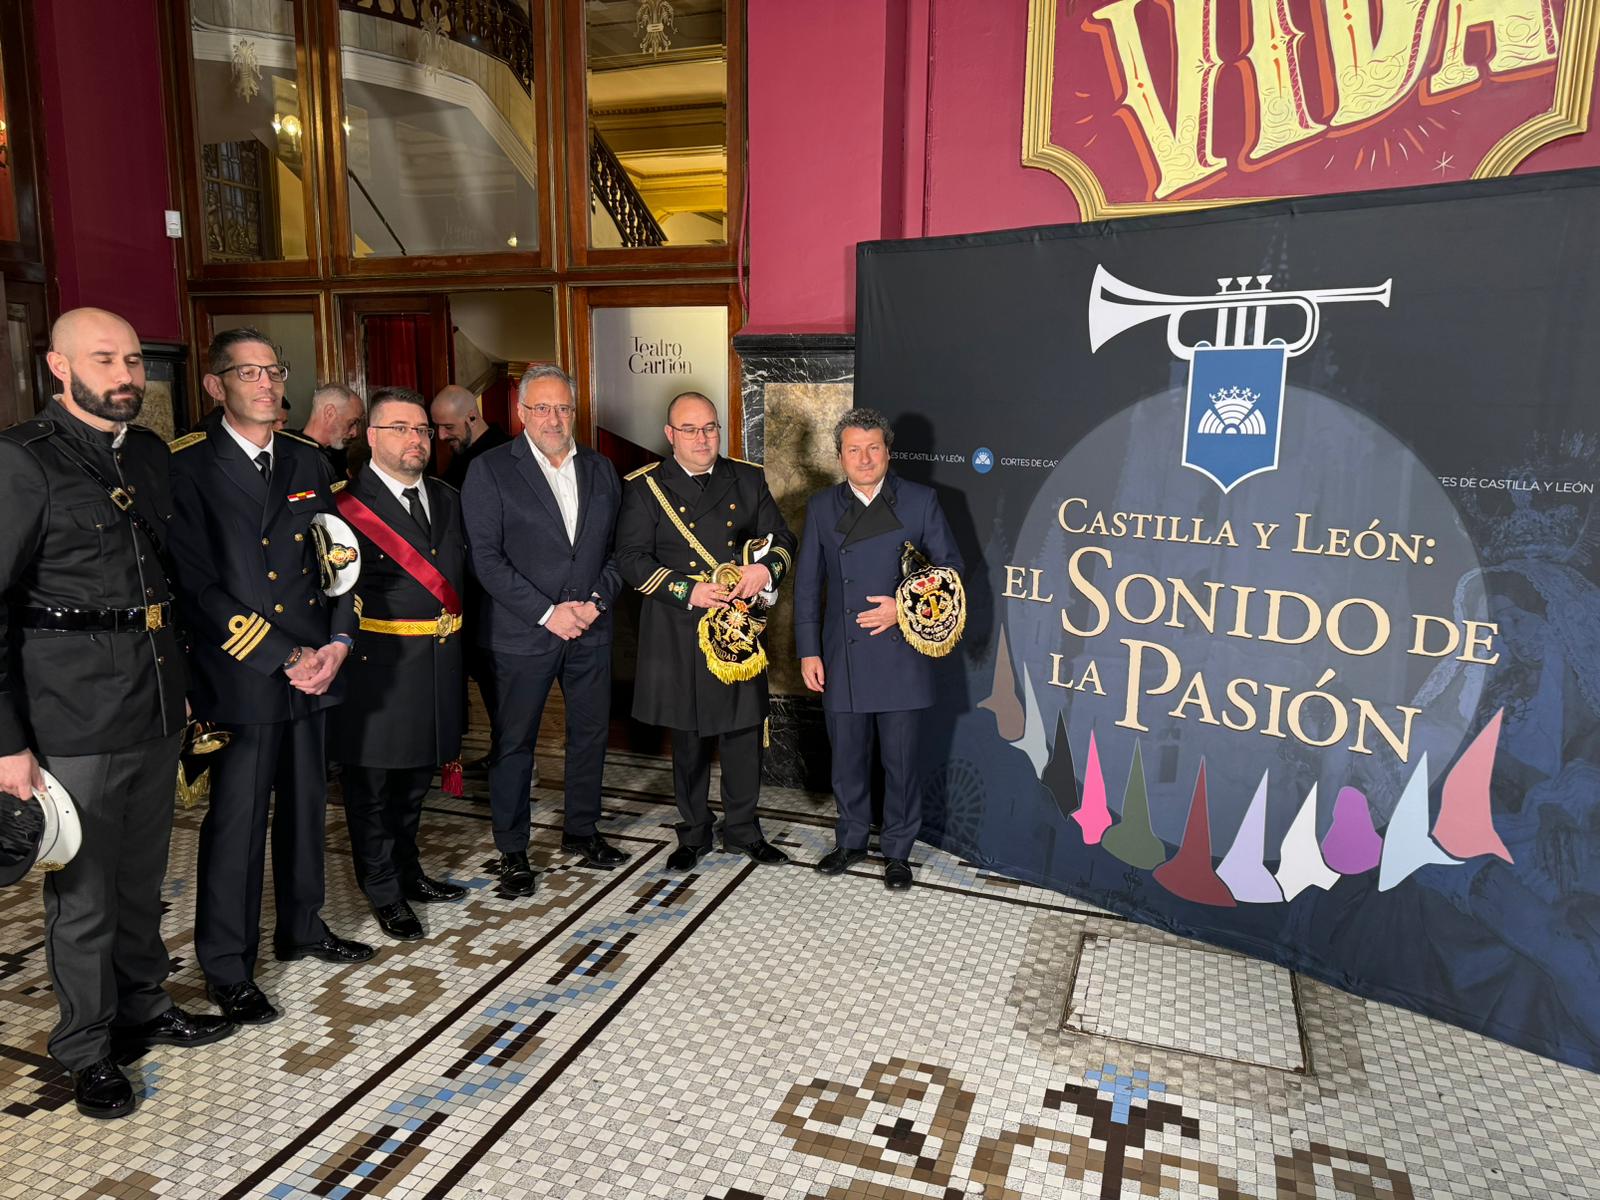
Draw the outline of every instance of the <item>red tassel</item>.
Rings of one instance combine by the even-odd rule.
[[[464,795],[462,763],[458,759],[445,764],[441,767],[441,789],[444,795],[454,797],[460,797]]]

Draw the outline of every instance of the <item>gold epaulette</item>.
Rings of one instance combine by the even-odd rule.
[[[199,430],[182,436],[169,443],[169,450],[174,453],[203,442],[207,437],[207,431]]]
[[[656,469],[661,464],[657,461],[646,465],[631,472],[625,476],[625,480],[632,480],[643,476],[651,471]]]
[[[323,447],[313,439],[306,436],[301,432],[284,429],[277,431],[277,435],[292,439],[321,450]]]

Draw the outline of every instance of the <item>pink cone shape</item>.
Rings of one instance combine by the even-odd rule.
[[[1490,783],[1503,713],[1503,709],[1496,714],[1465,751],[1445,779],[1439,816],[1433,831],[1434,840],[1448,853],[1459,860],[1490,853],[1511,863],[1512,857],[1493,826],[1490,795]]]
[[[1079,808],[1072,813],[1072,819],[1081,826],[1085,844],[1094,845],[1099,843],[1106,829],[1112,824],[1095,736],[1091,730],[1082,799]]]
[[[1231,893],[1213,868],[1206,787],[1205,762],[1201,759],[1183,841],[1176,855],[1153,872],[1154,878],[1173,894],[1197,903],[1221,907],[1235,907],[1236,903]]]
[[[1216,871],[1236,900],[1242,903],[1278,903],[1284,900],[1282,892],[1263,862],[1269,772],[1264,772],[1246,814],[1237,831],[1232,845]]]
[[[1382,841],[1374,828],[1366,795],[1354,787],[1342,787],[1337,796],[1331,824],[1321,843],[1324,859],[1328,866],[1343,875],[1355,875],[1371,870],[1379,864],[1382,851]]]

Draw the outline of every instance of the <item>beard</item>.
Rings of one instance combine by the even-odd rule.
[[[73,399],[83,410],[99,418],[121,423],[132,421],[141,411],[145,392],[143,388],[131,383],[116,390],[103,393],[94,392],[74,377],[70,386]]]

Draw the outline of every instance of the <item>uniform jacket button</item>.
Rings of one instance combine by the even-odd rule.
[[[304,535],[300,533],[296,533],[294,536],[294,540],[297,542],[304,542]],[[265,539],[264,539],[262,544],[266,544]]]
[[[270,539],[264,536],[261,540],[261,544],[264,546],[270,545]],[[298,541],[298,534],[297,539]]]
[[[309,568],[302,568],[302,575],[309,575]]]
[[[278,614],[282,614],[285,610],[283,604],[274,604],[274,612]]]
[[[278,576],[277,572],[273,570],[269,570],[266,577],[271,581],[277,580]]]
[[[317,601],[315,597],[311,597],[313,598],[308,599],[308,605],[312,606],[316,605]]]

